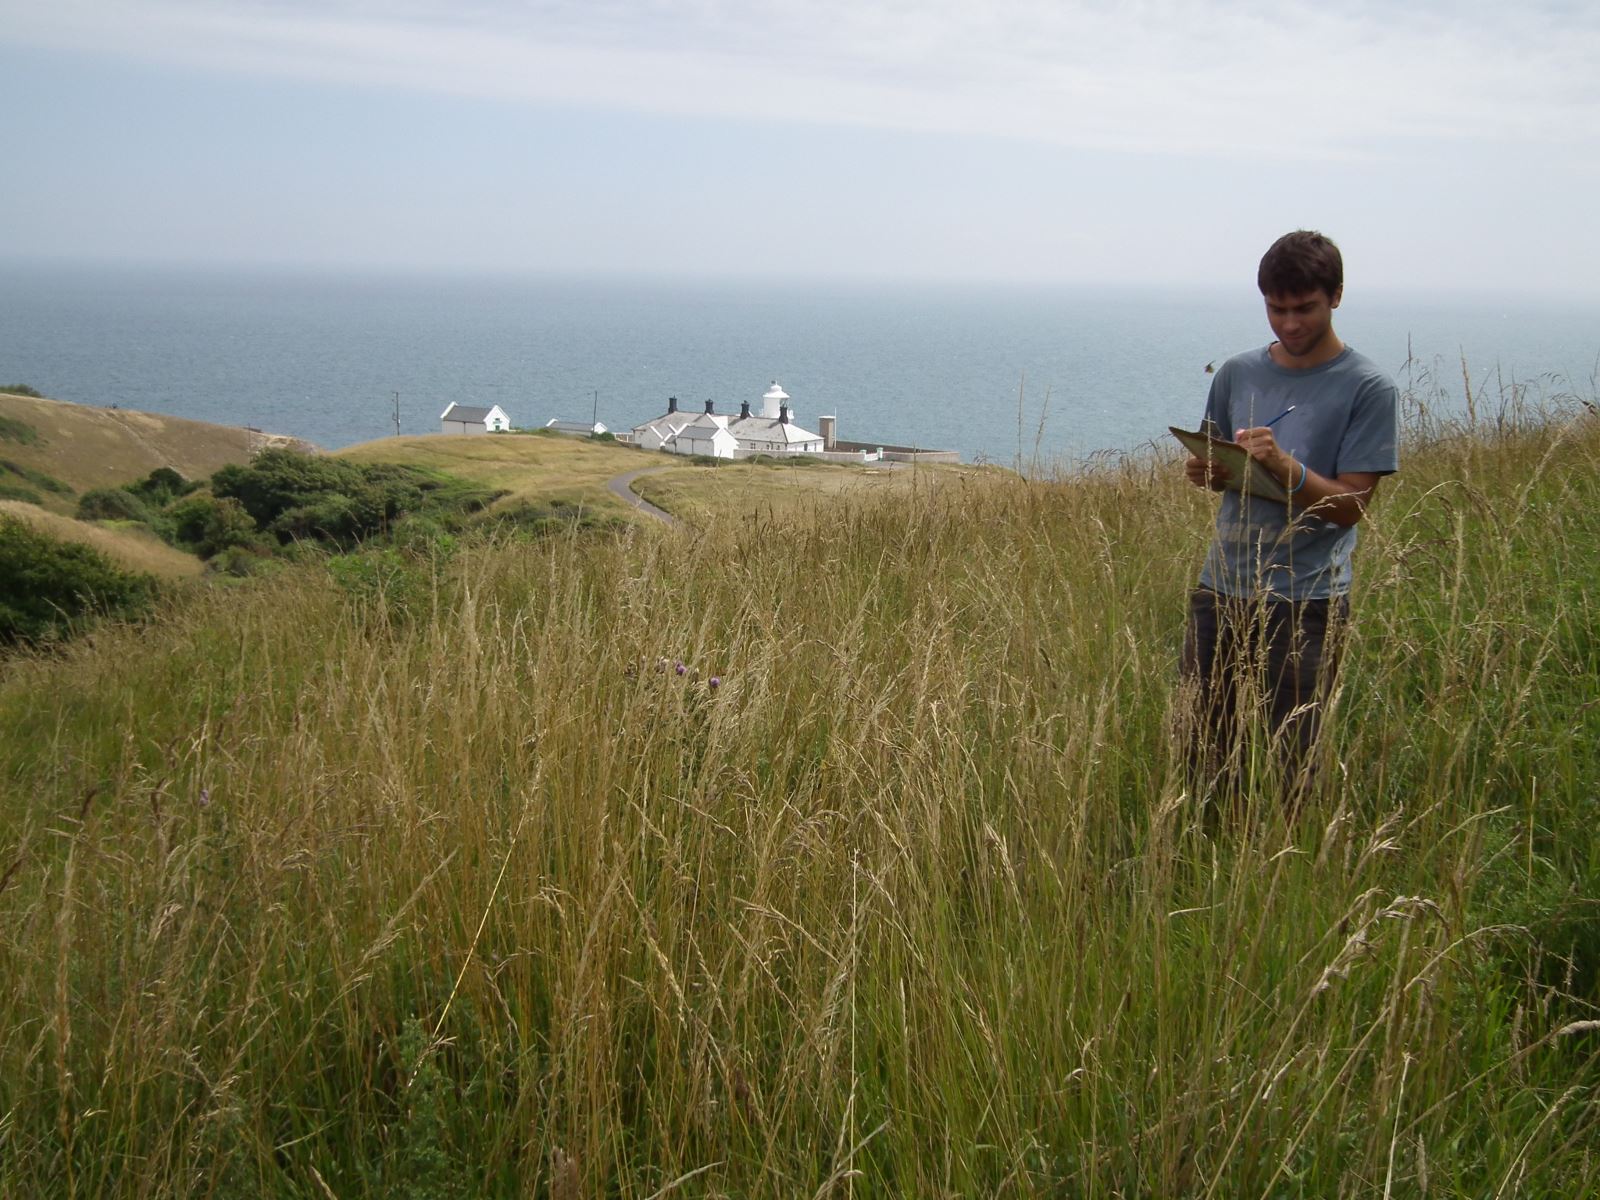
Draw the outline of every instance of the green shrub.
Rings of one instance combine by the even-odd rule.
[[[461,1165],[453,1161],[447,1147],[448,1131],[447,1109],[452,1090],[438,1063],[438,1048],[429,1039],[420,1021],[413,1017],[407,1021],[401,1033],[397,1048],[404,1081],[403,1125],[390,1131],[395,1137],[389,1166],[389,1194],[400,1200],[449,1200],[461,1194],[464,1174]]]
[[[178,539],[171,516],[163,510],[174,501],[191,493],[199,486],[169,467],[160,467],[143,479],[117,487],[92,489],[80,498],[77,513],[78,519],[106,521],[132,521],[140,523],[170,543],[192,548]]]
[[[311,540],[347,550],[391,527],[406,515],[426,515],[447,525],[483,508],[500,494],[445,474],[407,465],[383,463],[365,465],[278,449],[263,452],[248,466],[227,466],[212,477],[212,490],[217,497],[236,499],[258,526],[284,544]]]
[[[161,523],[159,515],[145,500],[122,487],[92,489],[80,497],[76,512],[78,519],[104,521],[113,520],[138,522],[152,528]]]
[[[291,509],[308,507],[316,500],[327,496],[347,494],[364,482],[359,467],[341,460],[317,457],[282,449],[269,449],[258,455],[250,465],[229,465],[212,476],[212,491],[216,496],[237,499],[261,529],[267,529]]]
[[[372,613],[380,613],[391,621],[403,618],[416,609],[427,596],[427,584],[416,564],[392,547],[337,556],[329,560],[329,571],[338,586]]]
[[[801,455],[758,453],[745,460],[750,463],[763,465],[793,467],[814,466],[824,465],[824,460],[811,455]]]
[[[153,471],[145,479],[132,484],[124,485],[124,489],[154,506],[162,507],[195,491],[200,485],[187,479],[170,467],[161,467]]]
[[[39,392],[26,384],[9,384],[0,386],[0,392],[32,398],[46,398]]]
[[[39,494],[31,489],[24,486],[0,480],[0,500],[18,500],[37,505],[42,505],[43,501]]]
[[[252,519],[237,500],[201,494],[188,496],[167,507],[164,514],[174,544],[205,559],[210,559],[228,550],[237,549],[257,554],[270,552],[270,541],[260,533]]]
[[[147,612],[157,593],[157,583],[151,576],[121,571],[95,549],[81,544],[56,541],[15,519],[0,517],[0,643],[41,642],[67,636],[96,616],[135,617]]]
[[[493,525],[537,536],[543,536],[575,530],[610,530],[625,527],[627,523],[624,519],[596,512],[572,501],[557,498],[545,502],[521,501],[496,511],[492,516]]]
[[[252,545],[236,545],[224,547],[208,559],[208,568],[216,574],[237,578],[249,577],[260,574],[274,565],[276,560],[271,550],[259,543]]]
[[[397,521],[390,531],[390,542],[397,549],[418,554],[449,555],[457,548],[457,538],[438,521],[430,517],[422,515],[408,515]]]

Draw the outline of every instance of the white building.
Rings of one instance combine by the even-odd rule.
[[[445,433],[466,434],[477,434],[508,431],[511,427],[508,415],[497,404],[488,408],[465,406],[452,402],[441,415],[441,431]]]
[[[778,418],[782,409],[786,406],[791,397],[778,385],[777,381],[773,381],[770,388],[762,397],[762,417],[774,419]]]
[[[794,423],[787,407],[783,405],[773,417],[748,415],[748,405],[743,405],[740,417],[729,424],[729,431],[737,440],[741,452],[746,455],[763,454],[820,454],[824,448],[824,441],[821,435],[807,430]]]
[[[704,413],[690,415],[678,411],[676,397],[669,398],[667,413],[633,430],[633,443],[647,449],[660,449],[675,453],[708,455],[720,458],[739,458],[762,454],[820,454],[824,448],[824,438],[795,424],[787,404],[788,396],[775,382],[763,398],[762,416],[752,416],[750,403],[743,403],[738,417],[715,414],[713,401],[707,401]]]
[[[587,423],[580,421],[553,418],[544,425],[544,429],[551,432],[580,437],[595,436],[608,432],[606,425],[602,422]]]
[[[690,455],[701,455],[719,458],[737,458],[740,447],[737,439],[729,432],[728,417],[709,412],[699,415],[682,427],[667,448],[676,453]]]
[[[694,414],[679,411],[677,397],[669,397],[667,410],[664,415],[635,428],[632,432],[632,442],[645,449],[654,450],[666,449],[682,428],[694,419]]]

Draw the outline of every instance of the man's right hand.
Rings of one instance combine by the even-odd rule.
[[[1207,487],[1215,491],[1222,491],[1231,477],[1231,472],[1219,462],[1213,459],[1203,459],[1197,456],[1190,456],[1185,462],[1185,473],[1189,481],[1196,486]]]

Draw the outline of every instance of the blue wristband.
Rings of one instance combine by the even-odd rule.
[[[1307,476],[1307,465],[1303,462],[1300,463],[1302,470],[1300,479],[1294,487],[1290,489],[1288,494],[1292,495],[1296,493],[1304,486]]]

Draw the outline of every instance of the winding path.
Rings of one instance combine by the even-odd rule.
[[[652,467],[635,470],[606,480],[606,487],[616,496],[640,511],[669,525],[678,525],[677,519],[670,514],[646,500],[633,491],[631,486],[634,480],[642,476],[656,474],[673,468],[667,467]]]

